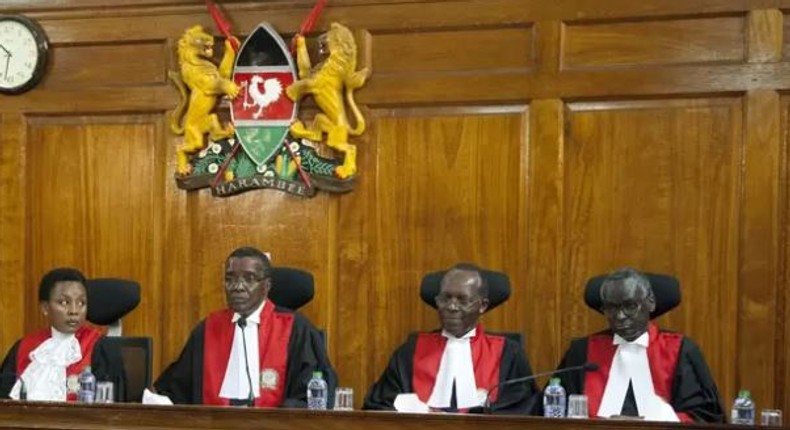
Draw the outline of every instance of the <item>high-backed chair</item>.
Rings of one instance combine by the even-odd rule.
[[[134,281],[112,278],[88,279],[86,286],[88,297],[88,311],[87,318],[91,323],[109,327],[106,341],[117,346],[121,353],[126,375],[126,387],[121,387],[126,402],[141,402],[143,390],[151,384],[152,376],[152,360],[153,346],[151,337],[122,337],[121,318],[136,308],[140,301],[140,285]]]
[[[670,275],[647,273],[642,272],[650,282],[655,298],[655,309],[650,316],[652,320],[670,311],[679,305],[681,301],[680,283],[677,278]],[[585,289],[584,300],[588,307],[599,313],[603,314],[603,305],[600,292],[604,280],[606,279],[607,275],[599,275],[588,280]]]
[[[490,311],[505,302],[510,296],[511,290],[509,277],[505,273],[486,270],[481,270],[481,274],[487,282],[489,287],[489,305],[486,312]],[[437,308],[435,297],[439,294],[441,281],[447,271],[446,270],[429,273],[423,277],[420,289],[420,297],[425,303],[434,308]],[[502,332],[497,334],[499,334],[509,338],[518,343],[524,348],[524,337],[522,333],[516,332]]]
[[[314,278],[311,273],[298,268],[284,267],[273,267],[271,273],[272,283],[272,287],[268,294],[268,298],[277,305],[293,310],[297,310],[311,301],[314,296]]]
[[[268,295],[268,299],[278,306],[284,307],[293,310],[297,310],[308,303],[313,299],[315,290],[314,283],[314,278],[311,273],[301,269],[288,267],[273,267],[271,273],[272,283],[272,287]],[[323,329],[318,329],[325,346],[326,346],[326,334]]]

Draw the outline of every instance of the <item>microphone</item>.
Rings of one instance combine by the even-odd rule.
[[[253,406],[254,403],[253,388],[249,365],[247,349],[246,338],[244,334],[244,329],[247,325],[246,317],[240,317],[237,321],[238,325],[241,329],[243,345],[243,349],[245,362],[246,373],[248,377],[249,387],[249,392],[247,400],[248,406]]]
[[[559,374],[577,371],[582,371],[586,372],[598,370],[599,366],[596,362],[588,362],[581,365],[567,367],[551,371],[543,372],[523,377],[506,380],[491,386],[487,391],[483,408],[486,413],[491,413],[490,396],[491,392],[495,389],[509,385],[526,382],[532,380],[545,376],[551,376]]]

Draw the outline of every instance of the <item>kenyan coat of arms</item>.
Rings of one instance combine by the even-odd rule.
[[[221,58],[215,62],[214,38],[199,26],[189,27],[178,42],[179,72],[170,72],[170,78],[179,90],[181,101],[171,116],[171,130],[181,137],[176,150],[177,167],[174,180],[181,189],[191,190],[210,187],[215,196],[224,197],[255,189],[271,188],[306,197],[315,195],[317,191],[346,192],[353,189],[357,173],[356,146],[348,140],[365,131],[365,120],[354,99],[354,91],[364,85],[369,75],[368,69],[357,70],[357,48],[351,31],[339,23],[332,23],[328,31],[318,38],[319,61],[313,66],[305,38],[299,33],[294,39],[295,61],[287,44],[269,24],[263,22],[241,43],[228,33]],[[299,104],[305,97],[311,97],[317,110],[309,121],[299,120]]]

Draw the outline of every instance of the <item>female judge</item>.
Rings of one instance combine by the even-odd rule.
[[[88,302],[85,277],[78,270],[71,268],[57,268],[44,275],[39,286],[39,297],[40,309],[48,320],[51,327],[28,335],[16,342],[7,355],[0,369],[0,397],[20,399],[20,390],[24,388],[28,400],[63,401],[76,401],[79,388],[78,376],[86,367],[90,367],[97,381],[108,381],[114,383],[116,401],[123,401],[122,395],[125,384],[125,376],[122,358],[119,350],[108,342],[101,331],[85,324]]]

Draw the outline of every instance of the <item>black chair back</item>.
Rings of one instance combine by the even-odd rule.
[[[87,279],[86,288],[88,299],[88,305],[87,320],[96,325],[109,325],[119,320],[138,306],[141,296],[139,283],[134,281],[114,278]]]
[[[114,345],[120,350],[123,360],[126,377],[126,386],[124,387],[125,401],[128,402],[138,403],[142,402],[143,393],[144,389],[150,386],[152,382],[152,364],[153,346],[151,337],[107,337],[105,341]]]
[[[310,302],[314,296],[314,278],[311,273],[301,269],[288,267],[273,267],[271,277],[272,287],[267,297],[278,306],[296,310]]]

